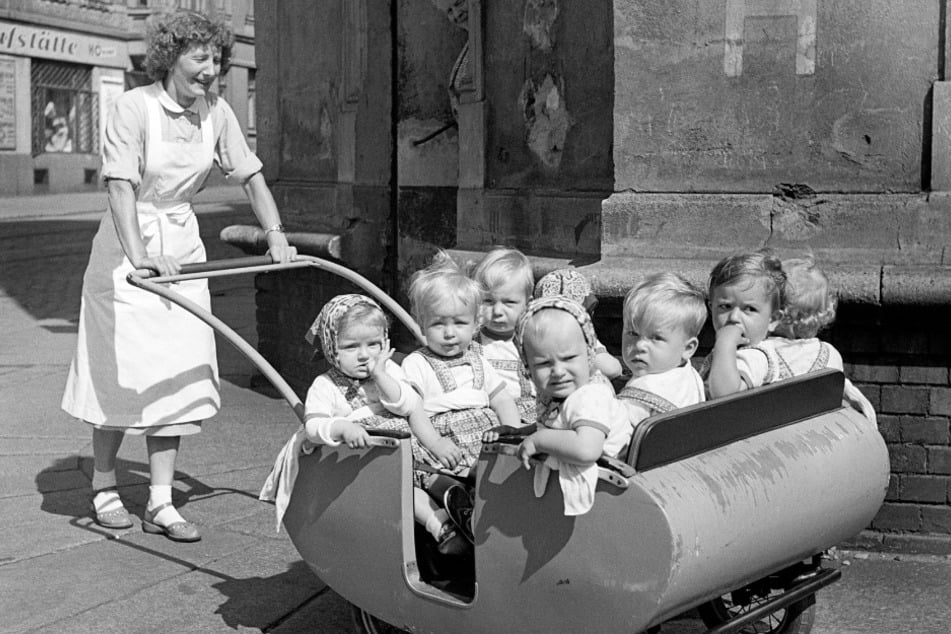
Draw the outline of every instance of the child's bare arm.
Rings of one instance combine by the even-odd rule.
[[[335,445],[342,442],[353,448],[362,448],[368,446],[369,436],[365,429],[356,423],[344,418],[333,418],[314,416],[310,416],[306,418],[305,427],[308,439],[312,442],[319,444]]]
[[[436,431],[420,402],[413,410],[408,417],[409,424],[412,432],[419,442],[428,450],[445,466],[450,469],[455,468],[462,458],[462,452],[451,440],[442,436]]]
[[[745,339],[741,329],[734,325],[726,325],[716,332],[716,342],[711,353],[712,359],[710,368],[709,383],[711,396],[715,398],[728,395],[745,389],[745,385],[740,376],[737,365],[737,348],[744,343]]]
[[[609,379],[614,379],[622,374],[623,368],[619,360],[608,352],[604,351],[597,354],[594,362],[597,369]]]
[[[388,350],[382,351],[380,355],[368,362],[371,376],[379,389],[384,400],[391,402],[398,402],[402,394],[402,389],[399,382],[393,377],[386,372],[386,362],[391,358],[394,353],[394,348]]]
[[[500,424],[512,427],[518,427],[522,426],[521,419],[515,399],[504,389],[500,389],[494,396],[490,398],[489,404],[498,417]]]
[[[581,465],[594,464],[602,454],[606,436],[604,432],[597,428],[585,425],[572,429],[557,429],[541,428],[524,440],[519,447],[517,454],[526,469],[530,468],[530,456],[539,453],[545,453],[562,461]]]

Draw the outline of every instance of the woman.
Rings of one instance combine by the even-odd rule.
[[[162,534],[176,541],[196,541],[201,538],[196,525],[185,521],[172,504],[171,491],[181,436],[199,432],[202,420],[216,414],[220,404],[213,332],[195,317],[148,292],[133,287],[124,280],[132,269],[152,269],[162,275],[177,274],[183,264],[206,260],[191,200],[204,184],[214,161],[229,179],[241,182],[265,234],[273,261],[291,261],[297,251],[287,243],[276,205],[261,173],[261,162],[249,149],[230,106],[208,90],[230,58],[233,36],[230,28],[193,11],[178,11],[149,18],[146,31],[146,69],[155,83],[126,92],[117,101],[107,123],[103,143],[103,177],[107,184],[109,208],[95,237],[84,279],[78,341],[62,404],[65,411],[93,426],[93,513],[96,523],[107,528],[129,528],[133,523],[118,495],[115,468],[117,454],[125,434],[145,435],[150,469],[150,494],[142,525],[146,532]],[[206,279],[176,283],[176,290],[205,307],[211,307]]]

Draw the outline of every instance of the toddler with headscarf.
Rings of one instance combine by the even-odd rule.
[[[534,287],[534,299],[540,299],[546,297],[561,297],[575,302],[584,308],[592,318],[598,303],[598,299],[586,277],[577,270],[569,268],[553,270],[542,277]],[[600,341],[596,339],[595,350],[595,367],[610,381],[622,376],[623,368],[619,360],[612,355]]]
[[[531,468],[530,457],[543,452],[548,457],[535,470],[535,492],[538,497],[544,493],[550,472],[556,470],[563,495],[565,515],[582,515],[593,506],[598,476],[597,460],[604,454],[614,457],[630,442],[632,428],[609,382],[605,380],[596,366],[597,340],[590,316],[582,306],[571,300],[556,296],[533,300],[517,324],[515,341],[537,389],[537,418],[536,431],[524,439],[518,448],[517,455],[527,469]]]
[[[278,531],[296,478],[299,454],[312,452],[316,444],[335,446],[343,443],[352,448],[362,448],[368,445],[369,436],[366,430],[370,428],[409,431],[408,417],[425,416],[420,397],[406,381],[400,366],[391,360],[393,352],[389,342],[386,315],[374,300],[358,293],[335,296],[323,308],[305,336],[309,343],[318,343],[331,368],[313,381],[305,399],[305,422],[281,451],[259,497],[276,503]]]

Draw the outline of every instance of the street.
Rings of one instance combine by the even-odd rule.
[[[184,515],[201,526],[204,539],[196,544],[177,544],[138,530],[108,531],[95,526],[87,514],[91,453],[89,429],[58,409],[76,333],[81,283],[90,243],[102,212],[95,210],[102,197],[79,195],[56,199],[57,205],[73,205],[46,211],[37,201],[29,201],[38,212],[18,212],[11,208],[27,200],[0,199],[0,378],[0,632],[326,632],[352,632],[348,605],[306,568],[284,532],[275,533],[273,507],[255,498],[278,450],[298,425],[286,403],[251,387],[252,367],[226,343],[219,342],[223,410],[199,435],[183,441],[174,496]],[[837,551],[843,579],[818,593],[815,634],[944,633],[951,617],[951,562],[949,558]],[[196,206],[210,259],[241,256],[240,251],[216,239],[221,227],[255,221],[238,188]],[[254,288],[250,278],[212,279],[214,311],[249,341],[255,342]],[[140,517],[147,495],[147,467],[142,439],[130,438],[120,452],[119,483],[130,512]],[[704,631],[697,619],[687,618],[663,625],[665,634],[690,634]]]

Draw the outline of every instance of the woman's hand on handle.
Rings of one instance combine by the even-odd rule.
[[[282,229],[278,231],[267,231],[266,236],[268,244],[268,254],[274,263],[284,263],[292,261],[296,259],[297,251],[296,247],[289,245],[286,235]]]
[[[181,265],[175,257],[167,255],[157,255],[155,256],[148,256],[140,259],[133,264],[136,269],[148,269],[154,271],[162,277],[180,274],[181,269]]]
[[[268,254],[274,263],[287,263],[295,260],[297,255],[297,251],[296,247],[288,245],[282,246],[271,246],[268,250]]]

